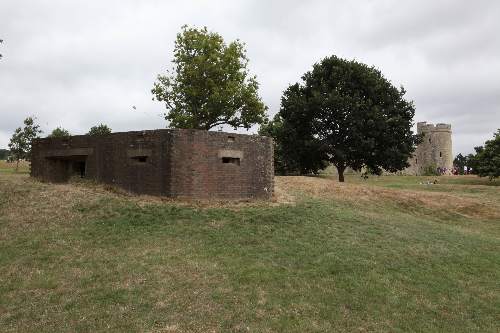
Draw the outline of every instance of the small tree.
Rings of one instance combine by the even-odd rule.
[[[41,132],[39,125],[35,124],[35,117],[29,117],[24,120],[24,126],[22,129],[21,127],[17,128],[12,136],[8,145],[9,147],[12,159],[16,161],[16,173],[18,170],[19,162],[21,159],[25,159],[29,160],[31,155],[32,140],[38,137]]]
[[[432,163],[424,167],[422,174],[424,176],[439,176],[441,175],[438,170],[437,165],[434,163]]]
[[[243,43],[238,40],[227,44],[219,34],[208,31],[206,27],[202,29],[190,28],[183,25],[182,32],[177,35],[174,51],[173,69],[165,75],[158,75],[158,81],[154,83],[152,93],[158,101],[164,102],[167,110],[165,117],[171,127],[201,129],[208,130],[219,125],[227,124],[235,128],[241,127],[248,128],[257,123],[263,123],[266,118],[265,112],[266,108],[258,95],[258,84],[255,76],[250,76],[247,68],[248,60]]]
[[[95,136],[99,136],[111,134],[112,130],[107,125],[103,124],[100,124],[92,127],[91,128],[87,134],[88,135]]]
[[[27,152],[27,142],[24,135],[22,127],[18,127],[15,131],[10,140],[8,146],[10,150],[12,159],[16,161],[16,172],[18,171],[19,161],[26,156]]]
[[[474,163],[476,167],[475,173],[481,177],[489,177],[490,180],[500,177],[500,128],[494,135],[493,139],[486,141],[484,147],[476,147],[476,154],[474,157]]]
[[[455,158],[453,162],[454,167],[457,168],[459,174],[462,175],[463,175],[465,171],[464,171],[467,166],[468,168],[468,160],[467,156],[463,156],[460,152]]]
[[[70,135],[69,131],[61,127],[57,127],[47,136],[50,138],[56,138],[69,137]]]
[[[0,160],[6,160],[10,154],[9,150],[5,149],[0,149]]]
[[[404,88],[396,89],[377,69],[358,62],[341,59],[335,56],[331,56],[314,65],[313,70],[302,76],[303,84],[296,84],[289,87],[282,98],[282,106],[279,113],[283,123],[284,135],[275,138],[285,151],[290,152],[296,151],[297,158],[293,157],[293,161],[304,161],[302,167],[308,164],[314,168],[320,167],[322,161],[330,162],[338,169],[339,181],[344,182],[344,171],[348,166],[359,172],[363,167],[378,175],[384,170],[395,172],[408,166],[408,161],[420,139],[411,130],[414,111],[413,103],[404,99],[405,92]],[[307,159],[314,159],[314,164]]]

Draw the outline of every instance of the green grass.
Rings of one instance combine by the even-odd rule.
[[[431,182],[436,180],[438,185],[467,185],[474,186],[472,185],[485,186],[500,186],[500,180],[490,180],[487,178],[481,178],[473,175],[461,176],[376,176],[372,175],[365,179],[358,175],[351,174],[346,176],[347,181],[357,183],[365,183],[377,185],[390,185],[407,186],[422,185],[421,183]]]
[[[371,176],[366,180],[357,175],[347,175],[347,181],[352,183],[374,185],[394,189],[411,190],[431,192],[441,192],[454,193],[461,196],[470,197],[476,197],[485,200],[496,200],[500,201],[500,179],[490,181],[488,178],[481,178],[472,175],[464,176],[375,176]],[[427,184],[436,180],[438,184]]]
[[[360,203],[359,198],[299,195],[295,204],[214,205],[177,203],[117,195],[89,185],[48,185],[28,180],[25,175],[0,174],[0,327],[2,332],[26,331],[31,332],[205,332],[210,331],[249,332],[499,332],[500,325],[500,220],[488,215],[466,216],[452,209],[443,213],[432,206],[420,207],[410,201],[403,204],[379,196]],[[412,177],[385,177],[361,182],[351,177],[347,180],[373,190],[400,191],[416,190],[423,195],[431,195],[440,186],[453,186],[440,192],[469,200],[483,200],[491,206],[491,196],[498,195],[499,187],[480,184],[471,185],[468,178],[430,187],[417,188],[419,179]],[[484,188],[484,192],[470,194],[474,187]],[[286,188],[292,194],[297,188]]]
[[[15,170],[16,166],[16,162],[8,162],[4,160],[0,160],[0,173],[29,173],[29,162],[23,161],[19,161],[19,166],[17,171]]]

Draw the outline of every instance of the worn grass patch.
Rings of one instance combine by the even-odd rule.
[[[4,160],[0,160],[0,173],[15,173],[16,163],[14,162],[8,162]],[[26,161],[20,161],[17,173],[29,173],[30,169],[30,163]]]
[[[49,185],[30,180],[26,175],[0,174],[0,326],[2,332],[104,331],[129,332],[277,332],[388,332],[426,331],[443,332],[498,332],[500,328],[500,233],[499,202],[494,200],[498,187],[486,185],[471,193],[470,188],[484,185],[456,182],[451,190],[438,191],[429,186],[416,189],[418,178],[394,177],[366,182],[348,179],[352,183],[340,184],[331,180],[311,177],[276,177],[277,197],[269,203],[238,203],[181,201],[130,195],[93,184]]]

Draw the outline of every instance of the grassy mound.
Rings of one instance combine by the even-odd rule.
[[[500,331],[500,186],[474,177],[440,177],[438,184],[427,185],[427,177],[377,177],[364,181],[353,176],[344,185],[328,178],[296,177],[276,177],[276,197],[272,202],[238,203],[183,201],[129,195],[94,184],[80,183],[61,185],[43,184],[29,179],[26,174],[0,173],[0,326],[2,332],[104,331],[187,332],[233,331],[238,332],[332,332],[375,331],[496,332]]]

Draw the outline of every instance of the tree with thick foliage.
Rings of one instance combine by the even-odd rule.
[[[165,119],[169,122],[170,127],[200,129],[208,130],[216,126],[227,124],[234,128],[243,127],[249,129],[252,125],[264,123],[266,116],[266,108],[258,94],[258,84],[255,76],[251,76],[247,68],[248,60],[244,44],[237,40],[227,44],[219,34],[210,32],[206,28],[200,29],[183,26],[182,32],[177,35],[174,52],[173,68],[164,75],[159,74],[152,90],[155,99],[165,103],[166,107]]]
[[[408,161],[420,140],[420,136],[413,134],[411,129],[415,110],[412,102],[404,100],[405,90],[396,88],[383,76],[379,70],[353,60],[347,60],[331,56],[314,65],[313,70],[303,75],[303,84],[294,84],[285,91],[279,116],[273,120],[278,122],[283,135],[274,137],[283,152],[296,152],[291,155],[283,155],[292,163],[298,164],[299,171],[309,169],[314,172],[326,162],[333,164],[338,169],[339,181],[344,182],[344,171],[348,167],[358,171],[364,168],[373,174],[381,174],[382,170],[395,172],[409,166]]]
[[[484,146],[479,147],[475,147],[476,153],[473,158],[473,163],[475,168],[474,173],[482,177],[489,177],[490,180],[500,177],[500,128],[494,135],[493,139],[486,141]]]
[[[112,132],[111,128],[106,125],[101,123],[101,124],[91,127],[91,128],[87,134],[88,135],[95,136],[99,136],[111,134]]]
[[[453,164],[455,168],[457,168],[459,174],[462,175],[465,173],[466,167],[467,169],[469,168],[469,164],[468,157],[463,155],[460,153],[456,155],[456,156],[454,159]]]
[[[261,126],[259,134],[274,138],[274,159],[275,169],[278,174],[314,174],[327,167],[328,163],[327,161],[328,157],[322,149],[320,143],[314,136],[312,117],[313,113],[309,112],[305,104],[306,100],[302,90],[299,84],[293,84],[284,93],[281,99],[281,105],[280,112],[276,114],[272,120]]]
[[[61,127],[57,127],[47,136],[50,138],[58,138],[69,137],[70,135],[69,131]]]
[[[478,163],[478,162],[476,159],[477,154],[478,154],[485,148],[482,146],[477,146],[479,147],[474,147],[475,153],[471,153],[467,155],[468,167],[468,173],[477,175]]]
[[[41,132],[39,125],[35,123],[35,117],[29,117],[24,120],[24,127],[18,127],[12,136],[8,145],[12,159],[16,161],[16,172],[17,172],[20,160],[25,159],[29,160],[31,153],[32,140],[38,137]]]
[[[7,160],[7,158],[8,158],[10,154],[9,150],[5,149],[0,149],[0,160]]]

